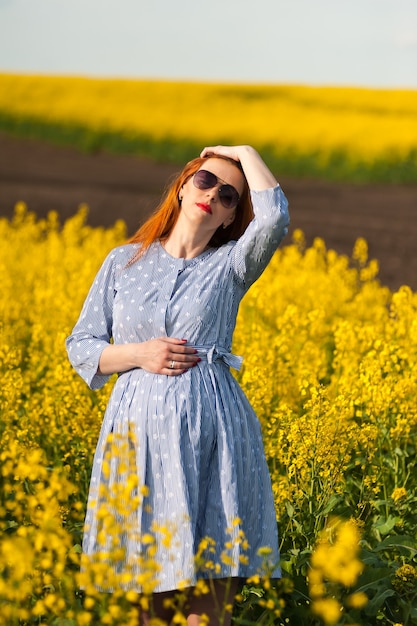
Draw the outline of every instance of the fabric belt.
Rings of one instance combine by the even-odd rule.
[[[243,357],[235,355],[224,348],[214,344],[210,346],[202,345],[192,345],[198,352],[198,356],[203,360],[207,360],[208,364],[211,365],[220,359],[224,361],[224,363],[233,368],[237,370],[240,370],[243,361]]]

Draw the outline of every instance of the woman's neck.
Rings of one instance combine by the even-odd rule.
[[[165,250],[172,256],[178,258],[190,259],[198,256],[202,253],[209,247],[207,237],[202,237],[200,232],[199,237],[196,233],[194,236],[190,233],[184,234],[174,227],[174,228],[168,237],[161,242]]]

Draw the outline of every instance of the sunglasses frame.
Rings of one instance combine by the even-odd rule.
[[[216,175],[212,172],[203,168],[201,168],[195,172],[192,177],[194,186],[198,189],[202,190],[211,189],[219,185],[218,192],[220,201],[223,207],[230,210],[236,208],[240,200],[240,196],[236,189],[231,185],[222,180]],[[215,180],[214,184],[208,184],[208,186],[199,186],[196,182],[196,177],[200,172],[211,177]],[[222,193],[227,188],[232,189],[232,196],[236,195],[236,202],[230,206],[224,203],[225,197]],[[229,193],[226,197],[231,197]]]

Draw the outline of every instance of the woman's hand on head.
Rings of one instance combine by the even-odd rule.
[[[195,349],[186,345],[186,340],[163,336],[139,343],[117,344],[108,345],[101,353],[99,364],[99,372],[104,375],[124,372],[136,368],[141,368],[151,373],[175,376],[183,373],[197,364],[200,360]]]
[[[219,145],[205,147],[200,154],[201,157],[212,157],[221,156],[230,158],[240,163],[242,167],[244,174],[250,189],[259,191],[265,189],[274,187],[278,184],[276,179],[259,154],[254,148],[248,145],[228,146]]]
[[[208,157],[217,155],[230,158],[236,161],[240,162],[240,156],[243,152],[248,151],[256,151],[250,146],[240,145],[242,146],[228,146],[218,145],[216,146],[205,147],[202,151],[200,155],[202,157]]]

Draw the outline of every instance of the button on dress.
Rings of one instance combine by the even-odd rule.
[[[280,576],[277,525],[269,473],[264,453],[260,424],[248,400],[229,369],[239,368],[241,359],[231,353],[232,338],[240,301],[248,289],[264,270],[288,229],[288,203],[279,185],[272,189],[251,193],[255,216],[240,239],[206,251],[192,259],[174,258],[167,253],[159,241],[154,242],[138,260],[129,265],[129,261],[137,250],[137,244],[128,244],[115,249],[107,256],[92,285],[79,319],[67,341],[68,359],[92,389],[101,388],[110,377],[97,373],[101,351],[112,341],[116,344],[145,341],[162,336],[182,338],[197,349],[202,362],[179,376],[156,375],[138,367],[118,375],[105,413],[93,463],[83,541],[84,559],[107,564],[108,575],[97,586],[110,592],[117,586],[142,592],[151,577],[154,592],[170,591],[184,585],[194,585],[199,578],[237,576],[246,578],[258,572],[268,561],[272,577]]]

